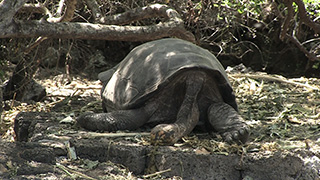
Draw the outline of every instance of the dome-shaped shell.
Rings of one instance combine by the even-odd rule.
[[[202,69],[210,75],[216,77],[221,95],[222,95],[225,102],[229,104],[237,110],[237,106],[233,92],[224,69],[216,57],[207,50],[183,40],[172,38],[157,40],[143,44],[133,49],[118,66],[108,82],[104,82],[104,87],[101,94],[104,102],[108,109],[130,109],[139,107],[141,105],[155,93],[167,84],[176,75],[189,69]]]

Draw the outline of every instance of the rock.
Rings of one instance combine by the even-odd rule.
[[[119,142],[115,142],[106,138],[101,138],[93,140],[94,139],[78,139],[71,142],[76,149],[76,154],[80,157],[86,159],[94,160],[98,160],[101,162],[111,161],[115,163],[121,164],[127,167],[135,174],[143,174],[146,167],[146,161],[148,152],[147,149],[149,149],[145,146],[138,145],[131,142],[125,141]]]
[[[42,100],[46,95],[46,90],[43,86],[33,79],[31,79],[31,81],[25,86],[23,91],[19,91],[17,95],[14,95],[14,92],[17,90],[13,88],[14,86],[15,85],[12,86],[9,81],[5,82],[3,86],[4,86],[4,100],[8,100],[14,98],[19,101],[26,102],[32,100],[37,102]]]
[[[54,172],[55,157],[57,156],[52,148],[45,146],[41,145],[38,143],[21,143],[19,142],[15,143],[5,142],[0,139],[0,169],[1,167],[0,177],[5,179],[10,177],[14,175],[18,176],[21,175],[28,175],[33,174],[31,175],[46,173],[50,172]]]
[[[168,177],[176,176],[180,176],[187,180],[198,179],[217,179],[215,180],[224,179],[232,180],[235,179],[239,179],[241,176],[241,171],[238,169],[236,167],[240,160],[240,158],[238,155],[232,154],[228,156],[222,155],[213,154],[209,155],[196,154],[192,152],[183,153],[183,152],[170,150],[169,148],[160,148],[155,156],[154,164],[155,164],[157,171],[161,171],[166,170],[170,168],[171,170],[163,174]]]
[[[275,179],[298,179],[299,175],[303,170],[303,159],[302,159],[293,153],[289,152],[277,152],[273,153],[253,153],[249,156],[245,157],[243,164],[244,164],[244,168],[243,175],[247,177],[250,177],[254,179],[266,180]]]
[[[50,68],[57,67],[59,64],[60,54],[59,50],[58,50],[53,47],[48,47],[46,50],[45,54],[45,58],[44,56],[42,62],[41,60],[41,65],[45,67]]]
[[[92,55],[89,57],[89,61],[90,65],[94,67],[95,68],[105,68],[106,66],[110,66],[109,65],[106,61],[102,51],[98,50],[96,50],[96,52]]]
[[[78,130],[71,124],[58,123],[66,117],[60,113],[29,112],[22,112],[15,118],[15,131],[19,141],[22,140],[27,142],[5,143],[0,142],[0,167],[3,171],[1,176],[8,177],[13,168],[17,172],[16,177],[20,177],[32,174],[46,173],[46,177],[51,176],[57,179],[62,178],[63,171],[57,170],[53,171],[54,165],[61,157],[67,158],[67,153],[65,143],[66,141],[70,142],[70,146],[74,148],[78,158],[94,161],[98,160],[100,162],[88,170],[83,172],[94,176],[99,169],[102,174],[112,167],[101,165],[105,162],[111,162],[123,165],[136,175],[151,174],[157,172],[161,172],[161,177],[168,177],[179,176],[186,180],[191,179],[224,179],[228,180],[241,179],[249,180],[254,179],[264,180],[273,179],[285,179],[312,180],[320,178],[319,170],[320,164],[319,153],[304,149],[285,151],[248,152],[241,155],[235,154],[196,153],[194,149],[188,146],[150,146],[142,145],[133,139],[105,136],[106,133],[96,133],[93,137],[90,132]]]
[[[32,100],[37,102],[42,100],[46,95],[46,89],[40,84],[36,81],[32,79],[31,81],[26,88],[25,93],[21,101],[24,102],[26,102]]]

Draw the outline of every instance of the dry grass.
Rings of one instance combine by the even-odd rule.
[[[228,144],[223,142],[221,137],[216,134],[212,135],[204,134],[191,134],[175,145],[178,150],[193,152],[197,154],[222,154],[227,155],[231,153],[236,153],[240,155],[252,152],[269,152],[283,150],[308,149],[315,152],[319,152],[320,148],[320,79],[311,78],[285,79],[284,77],[267,75],[258,72],[250,74],[228,74],[236,94],[239,106],[240,112],[247,121],[251,129],[251,133],[250,142],[244,145]],[[5,103],[12,108],[3,112],[0,126],[1,140],[14,141],[14,134],[13,129],[14,117],[21,111],[51,111],[58,103],[60,107],[59,112],[63,113],[76,115],[83,111],[91,110],[96,111],[102,111],[99,97],[99,93],[101,85],[98,81],[91,81],[75,77],[71,83],[65,84],[60,76],[39,81],[47,88],[48,95],[44,102],[30,103],[22,103],[11,101]],[[110,162],[105,163],[109,163],[110,171],[95,177],[100,177],[100,179],[139,179],[124,167]],[[61,168],[66,167],[66,177],[71,175],[83,178],[81,172],[86,172],[88,167],[95,163],[90,161],[80,159],[78,162],[66,162],[62,164]],[[143,136],[138,138],[134,137],[122,137],[142,145],[150,145],[148,137]],[[142,178],[162,179],[160,171]],[[85,106],[74,102],[81,101],[86,101]],[[179,179],[179,177],[173,177],[170,179]]]

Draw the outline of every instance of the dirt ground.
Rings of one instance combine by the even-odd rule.
[[[101,85],[98,80],[90,80],[75,76],[67,83],[65,75],[59,75],[36,80],[46,88],[47,95],[44,101],[23,103],[14,101],[6,101],[1,120],[0,167],[0,177],[10,179],[247,179],[320,179],[320,80],[315,78],[299,78],[287,79],[280,76],[250,71],[240,67],[227,69],[228,75],[236,94],[240,112],[247,121],[251,129],[250,141],[246,145],[227,144],[223,142],[218,134],[207,134],[193,133],[184,138],[173,146],[165,146],[157,147],[149,145],[148,130],[140,130],[132,132],[101,133],[85,131],[74,124],[76,118],[79,114],[87,111],[102,112],[101,101],[99,96]],[[17,137],[14,132],[14,122],[16,127]],[[15,138],[19,140],[29,142],[15,142]]]

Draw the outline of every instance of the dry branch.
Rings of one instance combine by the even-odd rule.
[[[288,12],[288,13],[282,26],[281,32],[280,34],[280,38],[283,42],[286,37],[287,33],[287,32],[289,28],[291,20],[293,19],[294,13],[292,5],[292,2],[288,1],[290,0],[285,0],[284,2],[288,9],[287,8]]]
[[[296,45],[300,50],[301,51],[310,59],[308,60],[315,61],[319,59],[314,55],[316,54],[311,53],[305,48],[304,47],[297,38],[293,35],[291,36],[287,34],[285,34],[285,37],[290,41]]]
[[[317,33],[320,33],[320,25],[317,23],[313,21],[308,17],[307,12],[305,8],[305,6],[302,0],[293,0],[297,5],[298,6],[299,16],[302,22],[311,28]]]
[[[61,18],[62,19],[58,19],[58,22],[67,22],[72,20],[76,6],[77,0],[67,0],[66,3],[66,10],[64,14]]]
[[[17,11],[25,4],[26,0],[2,0],[2,1],[0,4],[0,29],[4,29],[9,28],[8,24],[9,25],[13,23],[13,18]]]
[[[127,24],[131,22],[149,18],[158,17],[164,17],[168,19],[170,20],[168,21],[175,21],[178,23],[183,23],[183,22],[178,12],[165,5],[155,4],[144,7],[139,7],[123,13],[111,16],[108,16],[105,23],[108,24],[118,25],[122,25]]]
[[[30,12],[34,13],[38,13],[46,15],[50,18],[52,17],[52,15],[48,9],[42,4],[39,3],[35,4],[25,3],[27,4],[25,4],[20,8],[18,12],[21,13],[30,13]]]
[[[308,57],[310,61],[314,61],[319,60],[313,53],[311,53],[303,46],[295,35],[294,30],[293,31],[292,36],[287,33],[289,29],[290,23],[293,19],[294,15],[293,4],[294,1],[298,6],[298,9],[299,13],[300,21],[305,24],[311,28],[317,33],[320,33],[320,25],[315,22],[312,21],[308,16],[304,4],[302,0],[284,0],[284,2],[288,9],[288,13],[282,26],[282,27],[279,38],[283,41],[287,39],[293,43]]]
[[[255,75],[253,74],[232,74],[234,75],[230,75],[230,76],[235,78],[244,77],[248,78],[261,80],[274,82],[278,82],[282,83],[289,84],[296,86],[303,87],[316,91],[320,91],[320,89],[317,87],[307,84],[296,82],[292,80],[289,80],[283,77],[278,77],[270,75],[264,74]]]
[[[143,175],[143,177],[147,179],[150,178],[157,176],[158,176],[164,173],[172,171],[171,170],[171,168],[168,169],[156,172],[151,174]]]
[[[52,38],[88,39],[107,40],[130,41],[145,41],[157,39],[165,37],[176,37],[190,41],[195,42],[194,36],[184,28],[184,24],[178,13],[174,10],[165,5],[155,4],[146,7],[134,9],[124,13],[107,18],[105,23],[120,24],[125,24],[137,20],[153,17],[164,17],[168,19],[167,21],[155,25],[145,26],[124,26],[108,25],[87,23],[69,22],[64,22],[54,23],[46,21],[36,20],[30,21],[12,20],[8,23],[6,23],[6,27],[0,27],[0,38],[34,37],[42,36]],[[66,10],[64,20],[70,20],[71,14],[74,10],[75,4],[67,5],[70,11]],[[0,12],[3,11],[4,7],[0,6]],[[24,5],[21,4],[20,8],[16,8],[16,12]],[[75,2],[75,0],[70,1],[70,3]],[[9,0],[5,0],[6,3]]]
[[[66,10],[63,16],[57,18],[52,16],[50,12],[46,7],[41,4],[26,4],[19,10],[26,9],[35,11],[38,10],[44,14],[48,15],[49,18],[45,20],[52,23],[60,22],[64,22],[71,21],[73,17],[74,12],[76,7],[76,4],[77,0],[68,0],[66,3]],[[34,48],[47,39],[49,38],[41,35],[35,42],[28,46],[24,52],[26,54],[27,54]],[[62,5],[58,8],[60,9],[63,4],[59,4]],[[35,8],[37,9],[34,9]]]
[[[128,133],[123,132],[111,133],[102,133],[90,132],[86,132],[85,135],[88,138],[106,137],[110,138],[127,137],[144,136],[150,136],[150,133],[140,132],[141,133],[136,132]]]
[[[72,175],[74,174],[81,177],[81,178],[91,180],[98,180],[95,178],[93,178],[85,174],[78,171],[74,170],[59,163],[56,163],[56,167],[61,169],[63,171],[69,176],[73,179],[77,179]]]
[[[159,24],[150,26],[124,26],[106,25],[86,23],[67,23],[69,22],[61,23],[45,23],[38,21],[31,21],[27,22],[23,21],[17,21],[11,24],[9,30],[5,29],[0,32],[0,38],[25,37],[31,37],[44,36],[52,38],[73,39],[90,39],[103,40],[126,41],[144,41],[156,39],[171,36],[175,36],[181,38],[190,40],[190,36],[185,35],[185,30],[180,27],[173,28],[171,27],[176,26],[176,22],[168,22],[163,24]]]
[[[99,7],[99,5],[96,1],[92,0],[86,0],[86,3],[91,11],[92,14],[94,18],[96,23],[106,24],[105,23],[106,16],[102,13],[102,12]]]

